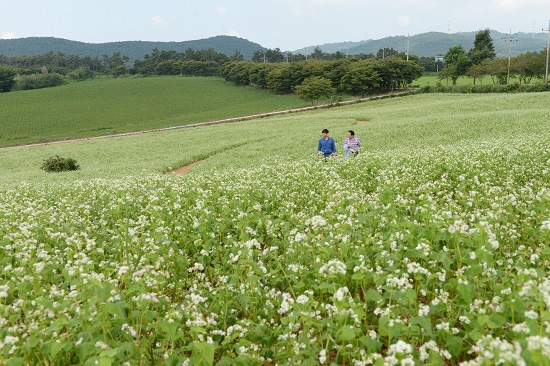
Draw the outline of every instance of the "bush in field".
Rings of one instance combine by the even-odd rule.
[[[93,71],[86,67],[81,67],[79,68],[74,70],[68,73],[67,76],[71,79],[78,80],[93,79],[95,75]]]
[[[16,82],[15,78],[16,74],[16,70],[12,68],[0,67],[0,93],[3,92],[8,92],[12,89]]]
[[[80,167],[76,160],[71,158],[64,158],[59,156],[55,156],[44,160],[41,168],[47,172],[55,172],[72,171],[79,170]]]
[[[37,74],[22,76],[18,82],[17,86],[19,90],[29,90],[38,89],[57,86],[62,85],[66,83],[66,79],[62,75],[55,73],[50,73],[46,74]]]

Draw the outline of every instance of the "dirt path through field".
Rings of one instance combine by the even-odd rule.
[[[203,160],[199,160],[192,163],[178,168],[168,172],[166,174],[172,175],[183,174],[187,172],[190,168],[206,160],[204,158]]]

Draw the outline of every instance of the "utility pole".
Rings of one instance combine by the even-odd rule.
[[[510,74],[511,56],[511,43],[514,37],[515,37],[515,33],[513,36],[511,33],[511,28],[508,36],[503,39],[507,39],[509,43],[508,54],[508,64],[507,81],[507,85],[509,84],[510,80]]]
[[[550,46],[550,19],[549,21],[549,26],[547,30],[548,32],[548,40],[547,49],[546,62],[545,81],[545,85],[548,85],[548,81],[549,65]],[[544,32],[544,29],[543,30]]]
[[[407,36],[407,45],[406,60],[409,61],[409,47],[410,49],[409,44],[410,46],[409,37],[409,33]]]

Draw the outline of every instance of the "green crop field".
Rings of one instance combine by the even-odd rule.
[[[423,94],[229,124],[32,147],[0,149],[0,364],[99,365],[401,365],[550,365],[550,93],[514,94]],[[365,147],[357,158],[317,160],[313,157],[322,128],[329,128],[341,155],[346,131],[353,128]],[[76,158],[82,170],[60,174],[40,171],[41,160],[54,155]],[[166,170],[201,160],[185,175],[165,175]]]
[[[251,88],[240,88],[227,83],[220,78],[158,77],[144,78],[104,79],[75,83],[60,87],[0,94],[0,146],[7,146],[44,141],[59,140],[176,126],[265,112],[287,109],[306,105],[306,103],[292,95],[278,95]]]

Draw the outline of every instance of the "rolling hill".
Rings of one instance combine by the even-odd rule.
[[[430,57],[440,55],[444,55],[450,47],[461,44],[466,51],[473,48],[475,38],[477,32],[462,32],[453,34],[438,32],[431,32],[410,36],[408,37],[409,45],[409,54],[421,57]],[[313,46],[294,51],[297,53],[309,54],[317,47],[324,52],[331,53],[339,51],[351,55],[363,53],[367,54],[371,53],[376,54],[380,48],[392,48],[399,52],[407,52],[407,36],[394,36],[384,38],[377,40],[368,40],[360,42],[351,42],[335,43]],[[545,49],[547,45],[547,33],[536,33],[532,34],[522,33],[512,34],[511,56],[515,56],[528,52],[538,52]],[[508,39],[509,35],[492,30],[491,34],[497,57],[507,57],[509,44]]]
[[[254,51],[266,49],[260,45],[238,37],[230,36],[217,36],[205,39],[176,42],[127,41],[94,44],[51,37],[34,37],[15,39],[0,39],[0,54],[8,56],[40,55],[51,51],[84,57],[100,57],[118,52],[129,57],[130,63],[143,58],[145,54],[150,54],[155,48],[161,51],[172,51],[183,52],[189,48],[199,50],[211,48],[218,52],[232,57],[237,49],[245,59],[251,59]]]
[[[238,50],[246,60],[250,60],[256,51],[268,49],[261,45],[242,38],[231,36],[216,36],[210,38],[178,42],[125,41],[93,44],[51,37],[35,37],[15,39],[0,39],[0,55],[11,56],[36,55],[47,53],[51,51],[80,56],[100,57],[118,52],[129,57],[130,63],[142,59],[146,54],[150,54],[155,48],[162,51],[168,51],[173,50],[182,52],[189,48],[199,50],[211,48],[218,52],[231,56]],[[473,47],[476,32],[455,33],[429,32],[411,36],[395,36],[374,40],[368,40],[356,42],[345,42],[316,45],[292,51],[286,50],[295,54],[303,54],[307,55],[313,52],[316,47],[327,53],[333,53],[339,51],[349,55],[377,53],[380,48],[391,48],[400,52],[407,52],[407,42],[410,54],[422,57],[431,57],[445,54],[451,46],[461,44],[466,51]],[[547,44],[547,33],[518,33],[512,35],[511,50],[512,56],[528,52],[538,52],[544,50]],[[497,57],[508,57],[509,42],[509,34],[501,33],[493,30],[491,34]]]

